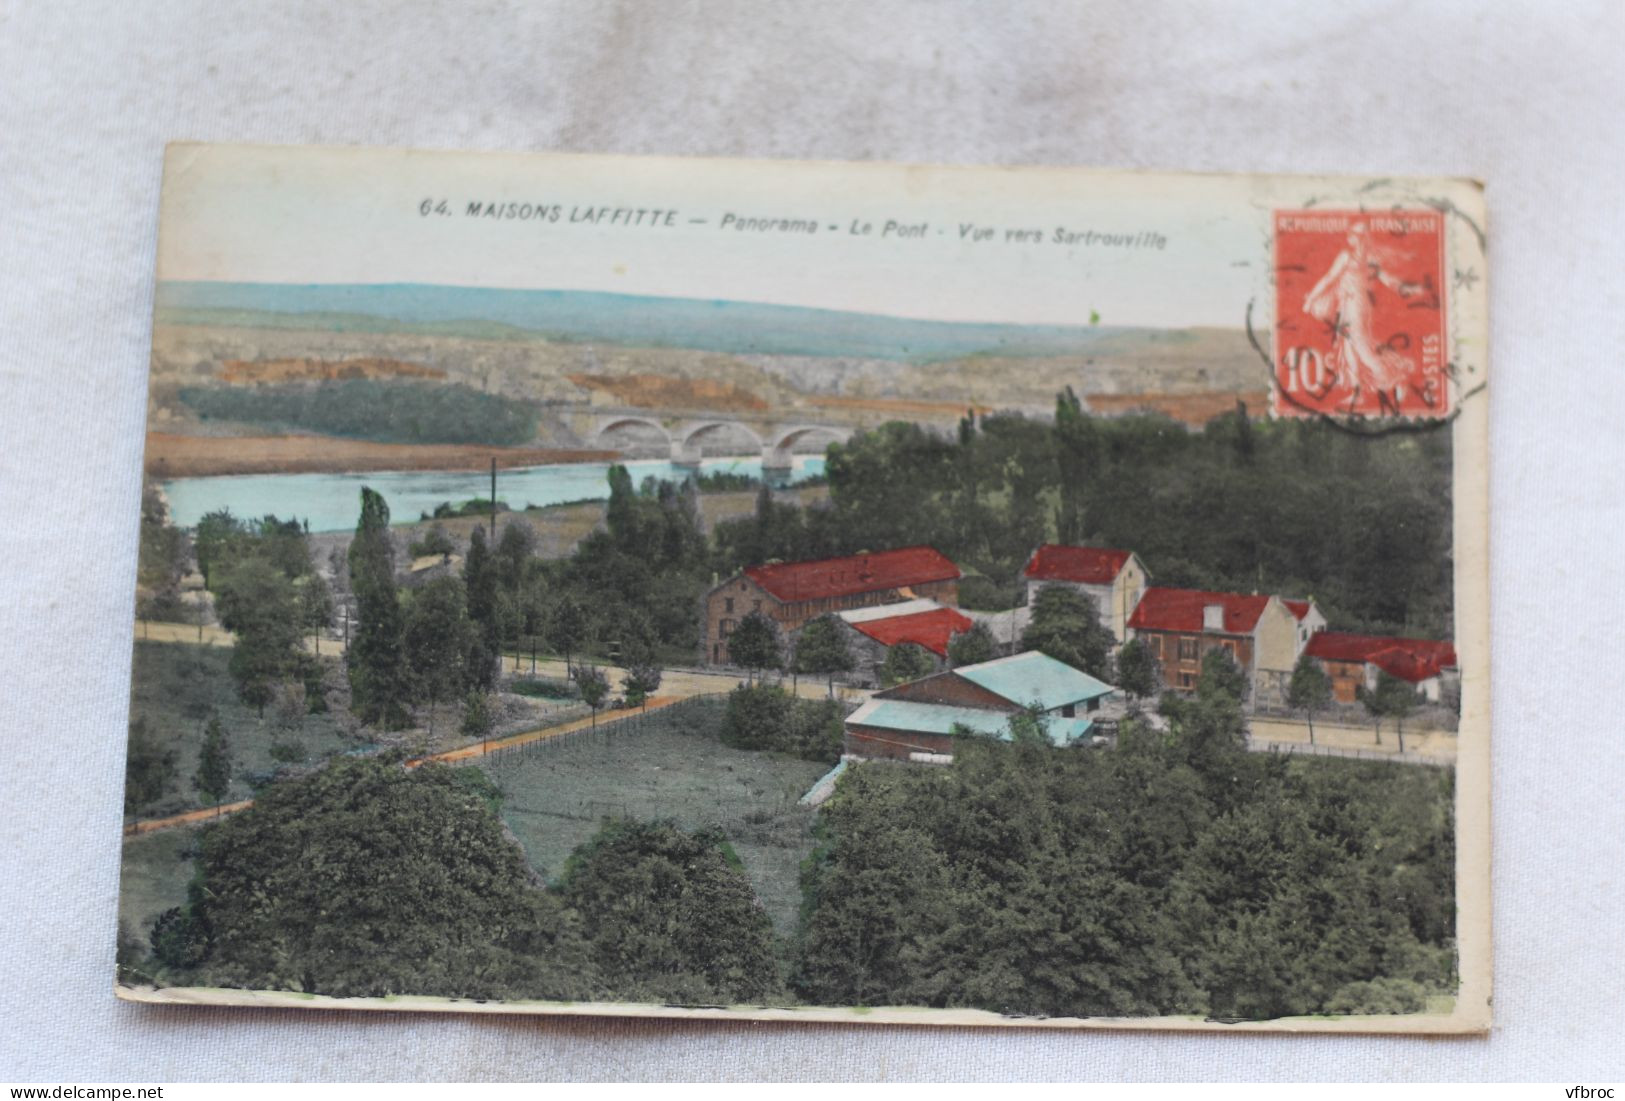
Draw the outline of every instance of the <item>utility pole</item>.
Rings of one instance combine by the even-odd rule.
[[[493,551],[496,545],[497,504],[496,489],[496,460],[494,455],[491,459],[490,472],[491,490],[490,509],[490,538]]]

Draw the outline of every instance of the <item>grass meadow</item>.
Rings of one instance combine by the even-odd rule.
[[[781,935],[792,931],[800,904],[799,869],[814,845],[811,833],[814,812],[796,802],[829,767],[825,764],[769,753],[731,749],[718,740],[724,702],[715,698],[697,700],[489,758],[480,763],[505,792],[501,814],[524,848],[531,865],[551,881],[559,877],[571,852],[594,835],[605,818],[669,819],[686,829],[719,826],[742,862],[756,892]]]

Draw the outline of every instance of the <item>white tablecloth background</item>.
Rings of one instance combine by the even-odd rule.
[[[1625,768],[1625,676],[1621,676],[1625,457],[1625,81],[1625,17],[1617,4],[1269,3],[707,3],[233,4],[175,1],[0,6],[0,764],[0,1079],[56,1083],[100,1080],[666,1078],[1530,1078],[1579,1082],[1625,1073]],[[1105,1034],[160,1009],[118,1004],[110,995],[133,576],[157,193],[163,142],[178,139],[1251,170],[1474,175],[1488,181],[1492,215],[1495,784],[1497,1027],[1488,1039]]]

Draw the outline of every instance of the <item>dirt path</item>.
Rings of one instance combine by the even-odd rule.
[[[164,818],[144,820],[131,823],[124,827],[124,836],[134,836],[162,829],[196,824],[248,808],[254,803],[252,799],[243,801],[190,811]]]

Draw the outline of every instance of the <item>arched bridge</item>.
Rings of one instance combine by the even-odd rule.
[[[764,469],[789,469],[798,445],[844,442],[855,432],[851,426],[755,421],[725,418],[697,418],[663,421],[641,413],[599,414],[587,435],[599,447],[610,446],[614,435],[632,430],[664,441],[673,463],[697,466],[704,457],[709,443],[713,453],[739,454],[747,449],[761,453]]]

